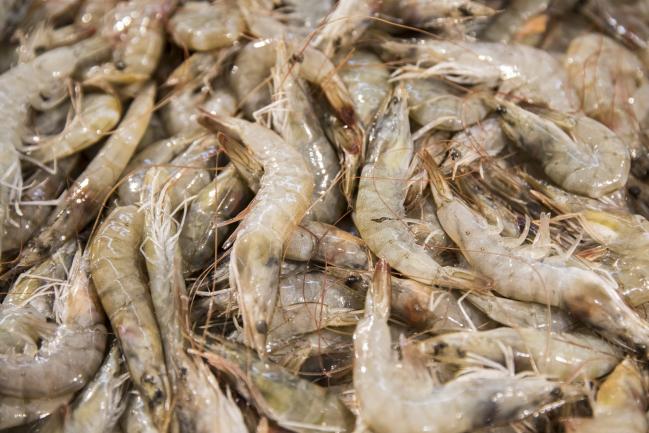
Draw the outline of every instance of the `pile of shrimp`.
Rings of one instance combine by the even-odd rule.
[[[649,433],[649,2],[641,0],[1,0],[0,11],[0,431],[44,433],[345,433]]]

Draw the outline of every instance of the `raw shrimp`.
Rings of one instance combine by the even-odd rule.
[[[354,51],[348,56],[339,55],[337,59],[345,61],[338,71],[340,77],[348,89],[354,103],[355,110],[360,120],[364,126],[369,126],[374,115],[379,108],[385,97],[390,92],[389,75],[389,70],[386,64],[384,64],[378,56],[370,51],[359,49]]]
[[[325,18],[324,22],[320,24],[320,30],[315,36],[312,42],[314,46],[319,47],[326,56],[332,56],[336,50],[348,48],[360,37],[371,22],[372,15],[379,10],[381,4],[381,0],[339,0],[336,5],[335,9]]]
[[[568,191],[594,198],[599,198],[624,186],[627,180],[630,168],[630,156],[626,145],[617,137],[615,133],[600,123],[588,117],[580,115],[566,117],[571,124],[566,132],[552,121],[519,107],[515,104],[497,99],[495,103],[497,112],[500,117],[503,130],[514,142],[542,164],[545,172],[553,181]]]
[[[489,17],[495,14],[496,10],[480,2],[469,0],[440,0],[432,2],[425,0],[389,0],[383,2],[382,8],[382,12],[399,18],[408,24],[426,28],[430,27],[435,28],[445,27],[448,22],[454,20],[458,21],[463,20]]]
[[[199,270],[213,260],[216,249],[224,242],[227,235],[231,230],[231,226],[221,224],[227,220],[234,217],[250,201],[251,193],[233,165],[229,165],[210,183],[201,190],[192,202],[185,218],[185,223],[182,228],[179,241],[185,264],[185,270],[190,273]]]
[[[38,433],[74,433],[97,432],[109,432],[116,425],[126,406],[125,395],[128,376],[123,373],[121,354],[116,344],[113,346],[95,377],[77,397],[70,407],[51,415],[43,425],[38,428]]]
[[[51,173],[44,169],[40,169],[25,182],[29,186],[23,193],[21,199],[21,215],[17,214],[15,208],[11,209],[4,227],[4,240],[3,245],[4,251],[18,250],[23,247],[35,231],[39,230],[52,210],[47,204],[38,202],[46,202],[57,198],[67,185],[70,175],[78,165],[79,156],[72,156],[59,161],[56,165],[56,171]]]
[[[548,329],[558,333],[569,331],[577,327],[575,320],[567,313],[555,307],[550,307],[536,303],[530,302],[523,302],[491,295],[469,294],[467,300],[491,319],[504,325],[514,328]]]
[[[404,57],[417,59],[418,63],[423,65],[434,64],[428,68],[404,66],[397,74],[396,79],[414,79],[429,77],[443,77],[452,82],[469,85],[483,84],[492,87],[497,87],[500,93],[509,95],[517,100],[522,100],[532,104],[539,104],[563,112],[574,112],[579,106],[576,94],[570,86],[564,70],[559,62],[547,52],[524,45],[510,45],[487,42],[472,42],[450,41],[430,39],[417,44],[389,41],[383,43],[382,47],[389,52]]]
[[[235,2],[230,0],[218,0],[210,3],[204,2],[190,1],[179,7],[169,21],[168,26],[169,33],[176,43],[183,48],[191,50],[206,51],[229,46],[236,42],[245,29],[245,23]]]
[[[35,150],[29,153],[31,157],[43,163],[60,159],[80,151],[92,145],[108,134],[119,121],[121,114],[121,103],[116,96],[108,94],[91,94],[82,98],[78,113],[62,132],[52,137],[44,137],[39,140]]]
[[[546,376],[568,381],[576,377],[585,380],[591,380],[603,376],[613,370],[622,357],[621,351],[596,336],[580,333],[548,333],[547,331],[530,328],[499,328],[486,331],[469,331],[446,334],[417,343],[420,350],[431,355],[437,360],[467,366],[485,364],[485,358],[503,364],[507,363],[508,350],[512,351],[514,361],[518,370],[534,370]]]
[[[162,429],[169,422],[170,412],[170,391],[160,334],[151,303],[151,299],[144,275],[139,264],[139,251],[143,228],[143,216],[135,206],[116,207],[107,217],[99,228],[90,245],[92,277],[104,308],[120,343],[132,380],[146,402],[157,427]]]
[[[171,198],[168,194],[172,184],[166,178],[162,168],[152,168],[147,173],[147,180],[151,185],[144,200],[143,208],[145,217],[145,237],[142,248],[146,260],[152,301],[156,317],[160,327],[166,362],[173,390],[180,430],[184,432],[208,433],[215,431],[215,423],[217,432],[247,432],[241,414],[234,402],[222,393],[216,380],[208,368],[186,353],[183,331],[189,332],[185,315],[186,309],[182,302],[186,296],[184,282],[181,270],[182,259],[178,245],[178,230],[171,214]]]
[[[466,260],[477,270],[494,281],[494,290],[503,296],[522,301],[534,302],[564,308],[579,320],[589,324],[608,336],[624,343],[629,343],[644,354],[649,346],[649,325],[638,316],[619,296],[615,282],[589,269],[579,266],[578,262],[564,255],[549,256],[549,220],[540,228],[534,245],[520,245],[520,241],[501,237],[497,228],[491,227],[484,217],[470,208],[453,194],[431,157],[425,152],[421,155],[425,159],[431,182],[431,188],[438,208],[437,212],[440,222],[447,233],[459,247]]]
[[[405,87],[401,84],[384,100],[384,105],[371,130],[369,145],[372,151],[363,169],[353,217],[361,235],[371,250],[378,256],[385,259],[400,272],[410,278],[428,284],[435,284],[468,289],[479,288],[480,280],[475,278],[470,272],[452,267],[442,267],[429,255],[425,249],[416,243],[415,238],[401,219],[405,217],[405,210],[403,206],[406,190],[406,180],[413,155],[413,144],[410,134]]]
[[[70,272],[70,278],[55,302],[54,309],[57,325],[55,332],[45,338],[35,353],[12,353],[0,355],[0,394],[11,397],[28,398],[39,398],[63,395],[83,388],[97,370],[103,357],[106,341],[106,329],[103,324],[104,317],[96,294],[87,274],[87,258],[78,251]]]
[[[332,224],[340,218],[346,207],[345,200],[340,189],[335,182],[340,169],[337,155],[325,135],[311,106],[309,99],[305,92],[305,83],[299,79],[299,73],[301,66],[298,62],[290,61],[288,48],[285,44],[279,43],[277,49],[277,58],[275,66],[272,71],[274,89],[272,115],[274,128],[288,144],[298,150],[306,162],[315,179],[315,184],[311,203],[305,219]]]
[[[303,261],[315,261],[330,265],[356,269],[367,269],[369,252],[363,240],[337,227],[314,221],[303,221],[291,235],[285,246],[285,257],[290,260]]]
[[[427,371],[418,371],[421,367],[399,363],[392,349],[390,331],[387,323],[390,310],[390,283],[389,266],[381,259],[377,264],[373,282],[366,299],[365,316],[359,323],[354,334],[354,384],[361,422],[376,433],[399,431],[405,433],[427,431],[439,433],[459,433],[497,423],[502,423],[526,416],[539,407],[560,397],[562,393],[560,386],[542,377],[514,377],[497,370],[480,370],[467,374],[440,386],[436,386]]]
[[[225,341],[206,345],[205,352],[200,353],[213,367],[224,371],[238,379],[237,386],[244,395],[248,395],[258,410],[284,428],[300,433],[306,433],[319,431],[352,432],[355,418],[339,399],[336,393],[293,375],[282,368],[270,362],[262,360],[253,352],[242,346]]]
[[[100,55],[108,50],[108,43],[98,38],[92,38],[71,47],[64,47],[48,52],[28,63],[19,64],[0,76],[0,116],[4,121],[0,139],[0,226],[4,226],[8,210],[9,201],[19,196],[22,182],[18,150],[22,149],[22,138],[25,134],[29,105],[39,108],[45,108],[54,100],[58,100],[65,89],[65,81],[74,71],[80,63]],[[0,232],[0,251],[3,251],[2,241],[3,237]]]
[[[482,34],[485,39],[491,41],[505,43],[510,41],[525,22],[542,13],[546,10],[551,2],[550,0],[513,0],[508,4],[506,9],[493,18],[487,28]]]
[[[616,367],[612,374],[605,379],[598,391],[593,407],[593,419],[574,418],[565,421],[566,433],[590,433],[609,432],[642,433],[646,432],[649,426],[645,413],[647,409],[646,384],[646,376],[636,365],[632,360],[627,358]]]
[[[155,89],[154,85],[147,85],[131,104],[119,127],[109,138],[98,153],[79,176],[71,187],[59,198],[60,202],[43,229],[32,239],[21,253],[18,264],[11,270],[0,277],[4,279],[42,261],[47,255],[81,230],[99,211],[103,201],[119,178],[132,155],[138,142],[144,133],[153,109]]]
[[[261,180],[261,187],[255,197],[255,205],[248,213],[239,228],[231,253],[230,276],[232,286],[238,288],[247,344],[253,346],[262,354],[265,350],[265,338],[276,301],[280,266],[283,247],[289,236],[303,217],[308,207],[313,189],[314,179],[301,155],[273,132],[259,125],[233,118],[212,118],[204,116],[204,123],[208,128],[231,135],[249,147],[264,167],[264,174]]]
[[[489,110],[479,93],[468,93],[464,95],[450,85],[438,79],[417,79],[406,81],[405,85],[409,96],[409,106],[411,117],[423,127],[415,133],[415,139],[432,129],[451,131],[461,131],[474,124],[479,122],[488,114]]]

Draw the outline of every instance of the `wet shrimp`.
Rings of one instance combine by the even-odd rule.
[[[593,408],[593,417],[589,419],[583,418],[573,418],[565,421],[566,433],[592,433],[622,431],[629,433],[639,433],[646,432],[649,427],[649,423],[646,416],[647,405],[646,388],[646,376],[631,359],[627,358],[618,365],[613,372],[602,383],[597,393]]]
[[[406,358],[400,363],[392,349],[388,321],[390,310],[390,283],[389,266],[381,259],[377,264],[373,281],[366,299],[365,316],[359,323],[354,334],[354,387],[359,405],[359,414],[362,423],[376,433],[399,431],[405,433],[427,431],[443,433],[459,433],[497,423],[504,423],[529,414],[534,410],[560,397],[562,393],[560,386],[542,377],[515,377],[496,370],[478,370],[436,387],[427,371],[418,371],[421,367],[409,365]],[[481,392],[471,392],[477,389]]]
[[[381,1],[377,0],[341,0],[337,2],[334,10],[327,16],[321,25],[312,42],[314,46],[318,47],[326,56],[332,56],[336,50],[347,48],[350,46],[360,37],[371,22],[371,18],[379,9],[381,5]]]
[[[41,137],[35,146],[35,150],[26,152],[33,158],[43,163],[64,158],[82,150],[94,144],[108,134],[118,122],[121,116],[121,103],[116,96],[108,94],[91,94],[83,97],[77,113],[70,123],[66,126],[62,132],[52,137]]]
[[[574,112],[579,106],[577,96],[571,87],[560,63],[546,51],[523,45],[510,45],[488,42],[466,42],[437,40],[431,39],[417,44],[389,41],[383,43],[382,47],[389,53],[403,57],[416,58],[420,66],[404,66],[397,73],[394,79],[419,79],[429,77],[442,77],[459,84],[470,85],[484,85],[497,88],[500,93],[531,104],[538,104],[563,112]]]
[[[273,132],[259,125],[235,118],[211,118],[206,115],[203,119],[205,126],[216,131],[221,131],[241,140],[255,155],[264,167],[264,174],[261,180],[261,187],[254,198],[256,202],[239,227],[236,239],[232,248],[230,271],[232,286],[238,288],[247,343],[263,353],[265,349],[265,338],[276,301],[279,272],[283,247],[290,234],[305,215],[311,198],[314,180],[301,155]]]
[[[104,318],[95,290],[89,279],[87,257],[78,251],[69,274],[70,278],[55,301],[54,308],[57,326],[55,331],[44,339],[36,353],[12,353],[0,355],[0,394],[11,397],[24,398],[38,398],[61,395],[80,390],[90,380],[101,363],[106,343],[106,329],[103,324]]]
[[[469,19],[484,19],[494,15],[497,11],[486,5],[480,2],[469,0],[444,0],[432,2],[424,0],[389,0],[383,2],[381,11],[389,15],[394,16],[402,20],[407,24],[425,28],[443,29],[455,21],[465,21]]]
[[[568,381],[575,378],[590,380],[601,377],[610,372],[622,358],[621,351],[596,336],[582,333],[549,333],[544,330],[528,328],[500,328],[480,332],[470,331],[446,334],[422,341],[417,343],[419,349],[439,361],[468,366],[485,364],[485,359],[505,364],[507,360],[508,350],[512,351],[514,362],[518,370],[532,370],[549,377]]]
[[[116,425],[126,406],[125,396],[128,376],[123,373],[121,354],[117,345],[113,345],[104,362],[94,378],[75,399],[70,408],[62,409],[50,416],[45,423],[38,428],[38,433],[73,433],[96,432],[109,432]]]
[[[236,3],[230,0],[225,1],[205,2],[190,1],[180,6],[169,20],[167,27],[174,41],[183,48],[191,50],[205,51],[217,49],[229,46],[236,42],[245,29],[245,24]]]
[[[21,253],[18,262],[13,269],[1,276],[0,279],[8,278],[29,267],[40,262],[53,250],[75,235],[96,215],[105,199],[119,178],[132,155],[148,124],[153,108],[155,89],[154,85],[147,85],[132,103],[116,131],[112,133],[102,148],[70,187],[59,199],[59,204],[50,216],[46,225],[35,236]]]
[[[90,246],[92,277],[103,306],[120,343],[134,385],[141,394],[151,412],[156,426],[162,429],[170,422],[170,391],[159,328],[154,315],[150,296],[145,277],[139,265],[139,251],[143,229],[143,216],[135,206],[116,207],[106,218],[95,235]]]
[[[288,144],[298,150],[306,162],[310,171],[314,174],[315,184],[311,203],[304,219],[332,224],[340,218],[346,207],[346,202],[336,181],[340,168],[337,156],[320,125],[305,91],[305,83],[299,79],[300,63],[289,59],[289,48],[286,44],[278,43],[276,64],[272,71],[274,104],[271,112],[274,128]]]
[[[565,120],[571,124],[564,130],[551,120],[530,112],[512,103],[497,99],[495,105],[504,131],[516,144],[541,163],[546,174],[556,183],[568,191],[594,198],[599,198],[624,186],[627,180],[630,168],[630,156],[626,145],[617,137],[615,133],[602,124],[584,115],[568,116]]]
[[[469,207],[454,195],[433,160],[427,153],[423,153],[430,179],[440,222],[447,233],[459,247],[466,260],[478,271],[494,281],[494,290],[503,296],[517,300],[544,304],[564,308],[580,321],[590,324],[607,336],[623,344],[630,344],[641,352],[646,352],[649,342],[649,325],[624,303],[617,291],[617,284],[609,278],[582,266],[576,261],[565,255],[549,256],[549,220],[539,230],[535,243],[531,245],[520,245],[521,241],[502,237],[499,229],[490,225],[484,217]]]
[[[405,87],[401,84],[384,100],[384,105],[371,130],[369,144],[371,151],[368,161],[363,168],[353,217],[354,221],[367,245],[376,255],[387,260],[393,267],[406,276],[420,282],[467,289],[480,288],[480,279],[475,278],[471,272],[457,268],[440,266],[428,253],[424,248],[416,243],[415,238],[401,219],[405,216],[404,202],[406,190],[406,180],[413,155],[413,144],[410,134]]]
[[[505,43],[510,41],[520,29],[525,22],[542,13],[547,9],[551,2],[550,0],[514,0],[507,5],[509,6],[492,19],[487,28],[482,34],[485,39],[491,41]]]

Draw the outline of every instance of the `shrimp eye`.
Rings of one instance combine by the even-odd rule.
[[[640,196],[641,192],[640,188],[636,186],[632,186],[628,188],[629,195],[630,194],[633,198],[637,198]]]
[[[507,113],[507,109],[506,107],[502,105],[498,105],[495,110],[497,114],[503,115]]]
[[[126,67],[126,63],[120,60],[116,62],[115,63],[115,67],[116,69],[121,71],[125,69]]]
[[[267,334],[268,330],[268,325],[266,321],[264,320],[259,320],[261,321],[257,321],[255,325],[256,331],[261,334]]]
[[[551,391],[550,395],[555,398],[561,398],[563,395],[563,391],[558,386]]]
[[[299,53],[294,53],[296,54],[291,55],[290,60],[291,63],[302,63],[304,59],[304,58],[303,54]]]
[[[39,97],[42,101],[46,102],[50,100],[50,96],[42,92],[39,93]]]
[[[34,49],[34,53],[37,55],[40,55],[44,53],[46,50],[46,48],[42,46],[38,46]]]
[[[461,155],[460,151],[454,148],[449,150],[449,157],[454,161],[458,160],[461,156]]]
[[[395,105],[399,103],[400,102],[400,98],[396,96],[392,98],[390,102],[390,105]]]
[[[468,17],[473,15],[471,11],[464,5],[462,5],[458,7],[458,12],[463,15],[463,16]]]

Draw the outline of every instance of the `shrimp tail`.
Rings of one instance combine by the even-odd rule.
[[[372,315],[380,320],[387,320],[390,312],[391,290],[391,284],[390,267],[386,260],[380,259],[376,265],[370,290],[370,294],[366,298],[366,303],[365,307],[366,313]]]

